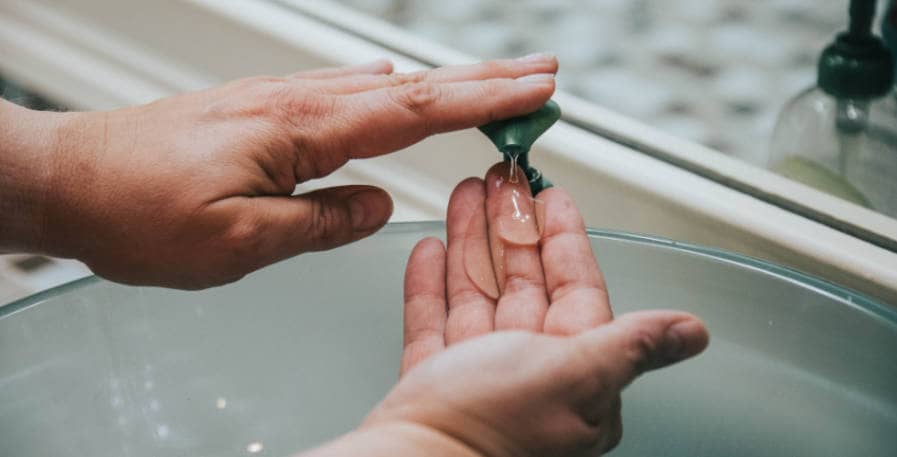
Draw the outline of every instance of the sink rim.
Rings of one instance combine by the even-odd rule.
[[[744,267],[751,270],[797,284],[803,287],[834,299],[849,307],[883,320],[897,328],[897,308],[875,300],[857,291],[795,269],[731,251],[689,243],[652,235],[605,229],[586,228],[587,233],[590,238],[614,240],[667,249],[704,257]],[[104,280],[96,275],[90,275],[22,298],[4,305],[0,303],[0,320],[47,300]],[[444,230],[446,222],[437,220],[388,223],[371,237],[384,234]]]

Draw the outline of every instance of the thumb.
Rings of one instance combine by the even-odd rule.
[[[673,364],[698,354],[708,345],[709,336],[704,325],[697,317],[683,312],[667,311],[642,311],[626,314],[605,325],[579,335],[572,339],[572,343],[578,348],[577,353],[586,355],[589,372],[593,375],[597,372],[606,384],[607,388],[620,391],[644,372]]]
[[[275,252],[274,256],[284,258],[304,252],[331,249],[361,239],[374,233],[386,223],[392,214],[393,207],[391,198],[384,190],[371,186],[354,185],[327,188],[289,197],[264,197],[264,218],[268,220],[266,225],[271,247]]]

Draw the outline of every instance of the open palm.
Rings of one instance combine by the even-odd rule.
[[[410,255],[405,278],[405,347],[401,366],[402,380],[368,418],[366,423],[411,422],[422,424],[461,442],[476,454],[488,456],[535,455],[597,455],[614,447],[622,437],[620,391],[642,372],[668,365],[701,352],[709,339],[701,321],[687,313],[666,311],[632,313],[613,320],[603,277],[597,265],[581,217],[571,197],[562,189],[550,188],[531,199],[526,181],[510,182],[511,170],[507,164],[497,164],[488,171],[485,180],[472,178],[459,183],[450,200],[447,219],[447,250],[439,239],[423,239]]]

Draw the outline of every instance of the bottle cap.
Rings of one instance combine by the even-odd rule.
[[[852,0],[850,6],[850,25],[849,30],[838,35],[834,41],[821,54],[818,65],[818,85],[825,92],[837,98],[869,99],[882,96],[890,91],[894,81],[894,67],[893,58],[880,38],[872,34],[871,26],[875,11],[875,0]]]
[[[557,103],[550,99],[544,106],[532,113],[521,116],[489,123],[478,128],[493,142],[499,151],[505,154],[524,154],[528,153],[533,143],[550,127],[561,117],[561,112]]]

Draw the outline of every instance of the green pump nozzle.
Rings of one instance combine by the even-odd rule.
[[[834,41],[823,52],[818,63],[818,84],[821,89],[838,99],[853,99],[866,100],[881,97],[889,92],[894,79],[894,69],[892,57],[881,39],[872,33],[872,24],[876,7],[876,0],[851,0],[849,8],[850,20],[848,30],[839,34]]]
[[[546,104],[536,111],[526,115],[493,122],[479,127],[482,132],[493,142],[506,161],[511,161],[515,156],[518,165],[525,171],[533,195],[537,194],[542,190],[552,186],[551,182],[542,176],[540,172],[529,164],[528,154],[534,142],[561,117],[561,111],[559,105],[550,99]]]

